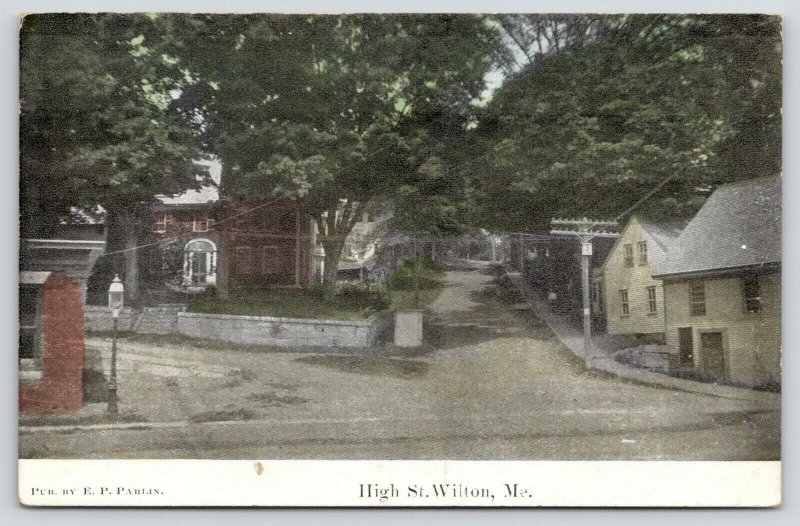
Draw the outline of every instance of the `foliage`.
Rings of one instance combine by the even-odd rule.
[[[501,16],[498,22],[525,51],[522,65],[509,76],[479,117],[479,124],[459,146],[463,170],[470,172],[475,224],[496,230],[545,229],[551,216],[584,216],[617,217],[660,183],[665,183],[637,213],[657,219],[683,218],[697,210],[708,190],[721,183],[774,174],[780,171],[781,147],[781,42],[779,17],[739,15],[633,15],[592,17],[536,16],[530,17]]]
[[[204,142],[222,157],[227,192],[251,197],[279,195],[306,199],[317,222],[326,255],[326,281],[333,280],[345,238],[363,211],[392,199],[402,202],[413,191],[426,198],[435,186],[459,187],[433,159],[467,126],[473,109],[471,103],[484,88],[484,78],[501,46],[497,31],[477,15],[347,15],[343,16],[217,15],[172,16],[175,33],[182,35],[174,52],[192,74],[172,108],[188,121],[202,120]]]
[[[156,18],[140,15],[98,14],[37,14],[24,17],[20,35],[20,168],[23,235],[31,235],[53,224],[73,207],[93,208],[100,203],[108,212],[131,211],[141,201],[149,202],[157,194],[175,193],[198,184],[191,161],[198,154],[192,131],[167,115],[167,102],[182,73],[171,59],[159,52],[166,34]]]
[[[274,288],[270,289],[241,289],[231,290],[226,298],[204,295],[191,298],[188,307],[190,312],[221,314],[321,319],[360,320],[368,318],[375,312],[374,308],[357,304],[348,304],[344,302],[327,301],[311,291],[291,288]]]
[[[390,279],[388,283],[388,287],[393,290],[400,290],[411,291],[414,287],[414,271],[416,266],[418,270],[419,289],[424,290],[437,288],[441,286],[444,281],[444,273],[439,266],[428,259],[419,257],[416,262],[412,259],[405,261],[396,271]]]
[[[363,284],[344,282],[339,281],[331,286],[314,286],[311,290],[314,296],[330,305],[348,309],[368,309],[376,312],[390,308],[391,300],[384,286],[372,284]]]

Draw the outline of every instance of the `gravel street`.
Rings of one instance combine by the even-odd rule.
[[[622,460],[773,460],[780,458],[780,405],[646,386],[589,370],[563,346],[548,327],[522,306],[499,297],[487,269],[449,270],[447,287],[432,305],[424,350],[409,356],[390,351],[381,356],[314,354],[240,348],[168,338],[124,338],[120,344],[120,408],[126,421],[142,423],[129,429],[75,430],[68,432],[21,432],[20,458],[256,458]],[[107,354],[110,344],[106,338],[91,337],[86,344]],[[86,423],[102,412],[102,402],[86,407]]]

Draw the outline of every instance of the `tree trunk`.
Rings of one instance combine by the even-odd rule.
[[[420,260],[418,246],[418,241],[416,237],[414,239],[414,258],[412,270],[413,287],[414,291],[414,296],[415,308],[419,310],[420,304],[419,270]]]
[[[138,256],[139,250],[131,250],[138,246],[138,220],[134,214],[130,213],[123,213],[120,218],[119,226],[123,233],[125,253],[123,251],[123,283],[125,288],[126,304],[133,306],[137,306],[140,299],[139,294],[139,271]]]
[[[344,245],[340,245],[337,250],[336,244],[328,244],[322,243],[325,250],[323,280],[323,285],[327,286],[335,283],[337,278],[338,268],[340,257]]]
[[[315,218],[320,232],[319,239],[325,251],[323,278],[323,286],[333,285],[336,281],[339,263],[346,239],[355,224],[361,208],[351,203],[345,206],[344,210],[340,210],[336,207],[330,207],[325,218],[321,217]],[[341,217],[336,213],[341,211]]]

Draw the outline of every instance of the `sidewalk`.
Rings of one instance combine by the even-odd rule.
[[[612,353],[619,348],[604,348],[602,339],[594,338],[586,345],[581,330],[573,325],[564,317],[550,310],[547,304],[538,298],[535,293],[523,280],[521,273],[506,269],[507,275],[524,296],[537,316],[545,322],[567,348],[577,357],[584,361],[587,367],[603,371],[625,379],[671,389],[727,398],[744,400],[761,403],[773,407],[780,404],[780,394],[739,387],[707,383],[671,377],[666,375],[622,364],[613,359]]]

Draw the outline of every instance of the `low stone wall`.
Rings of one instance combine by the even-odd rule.
[[[391,325],[391,320],[355,321],[322,320],[211,314],[182,312],[178,314],[178,333],[191,337],[218,340],[247,345],[267,345],[283,347],[305,347],[313,349],[323,348],[344,350],[353,349],[372,349],[379,345],[386,337]]]
[[[144,307],[140,313],[132,329],[135,332],[145,334],[170,334],[178,332],[178,316],[180,312],[185,312],[187,308],[185,304],[162,304],[162,305],[151,307]]]
[[[111,311],[107,306],[87,305],[85,308],[85,330],[89,332],[111,331],[113,328],[113,319]],[[120,312],[118,327],[118,331],[132,331],[135,323],[138,317],[138,313],[133,309],[129,307],[124,307]]]
[[[217,340],[249,345],[269,345],[283,347],[307,347],[313,349],[375,349],[390,338],[393,328],[393,318],[364,321],[344,321],[191,313],[185,312],[185,305],[167,304],[138,310],[125,307],[120,313],[118,329],[122,332],[133,332],[143,334],[180,334],[197,338]],[[86,306],[85,327],[88,332],[111,331],[113,322],[110,310],[104,306]]]

